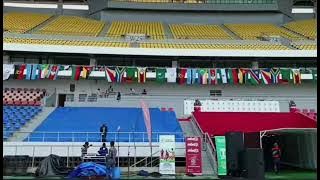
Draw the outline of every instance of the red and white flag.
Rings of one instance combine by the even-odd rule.
[[[152,131],[151,122],[149,109],[146,103],[142,100],[140,101],[141,105],[143,114],[144,115],[144,119],[148,135],[149,144],[151,147],[152,135]]]

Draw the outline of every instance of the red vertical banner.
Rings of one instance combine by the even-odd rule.
[[[202,155],[201,157],[202,145],[201,138],[199,137],[186,137],[186,173],[189,173],[195,175],[202,175]]]

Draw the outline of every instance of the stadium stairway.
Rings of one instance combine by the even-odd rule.
[[[98,35],[98,37],[106,37],[108,31],[111,25],[111,23],[105,23],[103,28]]]
[[[13,134],[8,140],[10,142],[19,142],[24,140],[30,133],[20,133],[23,132],[31,132],[35,130],[48,116],[50,114],[53,112],[55,108],[53,107],[43,107],[41,112],[34,118],[30,121],[18,131]]]
[[[229,34],[232,38],[237,40],[241,40],[242,39],[238,36],[223,24],[221,24],[220,27]]]
[[[56,15],[51,16],[49,19],[48,19],[42,23],[30,30],[25,33],[30,33],[30,34],[38,32],[38,30],[39,30],[46,26],[50,23],[54,21],[58,16]]]
[[[203,147],[207,147],[202,149],[202,171],[203,175],[212,176],[216,176],[217,178],[217,175],[214,169],[215,169],[210,162],[210,160],[214,162],[214,164],[218,164],[216,163],[216,159],[211,159],[209,155],[207,154],[209,153],[207,149],[208,147],[208,143],[203,142]],[[191,136],[201,136],[201,134],[199,130],[197,130],[195,126],[192,122],[193,121],[179,121],[181,127],[184,133],[185,138],[186,137]]]
[[[174,38],[171,30],[168,24],[163,23],[163,25],[165,33],[166,38],[171,39],[173,39]]]

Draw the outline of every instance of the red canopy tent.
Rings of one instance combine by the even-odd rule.
[[[313,129],[317,128],[317,122],[314,120],[300,113],[289,112],[194,112],[193,115],[195,119],[204,133],[207,132],[210,136],[225,135],[225,133],[235,131],[247,133],[252,132],[258,132],[291,129]]]

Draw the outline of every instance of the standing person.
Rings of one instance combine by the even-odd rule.
[[[114,146],[115,142],[114,144],[114,141],[111,141],[110,144],[109,152],[108,156],[110,160],[109,159],[110,163],[112,160],[112,164],[111,162],[110,164],[112,168],[115,167],[116,162],[117,152],[116,148]]]
[[[101,142],[106,142],[106,138],[108,129],[106,125],[104,124],[100,127],[101,137]]]
[[[280,169],[280,165],[281,151],[277,143],[274,143],[274,145],[272,149],[272,154],[274,166],[274,170],[276,174],[278,174]]]
[[[117,97],[118,103],[121,99],[121,94],[122,93],[118,92]]]
[[[91,146],[93,146],[91,145],[93,144],[89,145],[89,142],[85,142],[85,143],[81,149],[81,157],[84,157],[87,153],[88,148]]]

